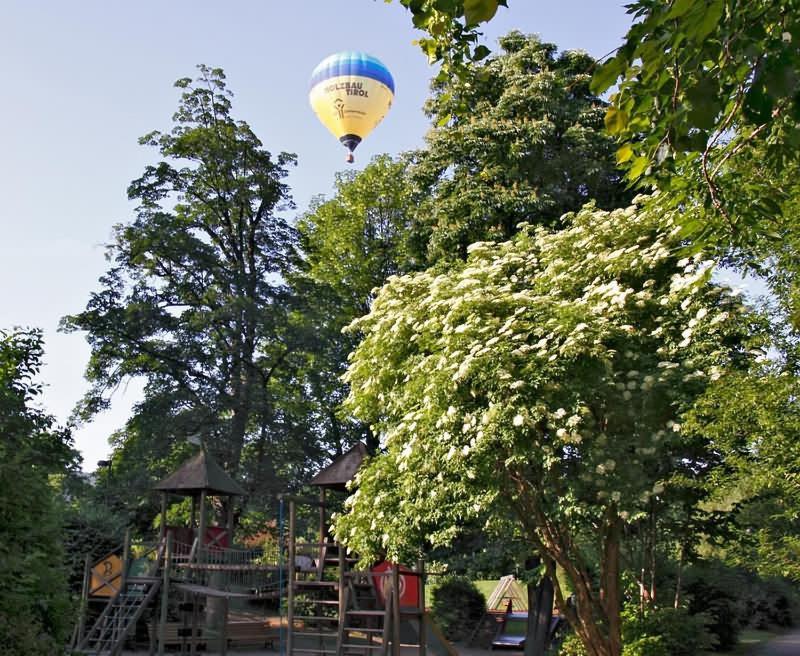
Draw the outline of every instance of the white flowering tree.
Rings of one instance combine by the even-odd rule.
[[[452,540],[466,520],[509,512],[540,553],[556,586],[556,600],[592,656],[617,656],[620,652],[620,549],[622,529],[673,483],[708,467],[701,438],[681,432],[681,415],[712,380],[748,358],[746,314],[737,299],[710,282],[712,264],[697,256],[682,260],[676,216],[664,215],[643,201],[627,209],[607,212],[588,206],[568,219],[568,228],[556,233],[526,227],[508,243],[474,243],[464,266],[439,275],[431,271],[389,279],[368,315],[351,326],[365,335],[346,374],[351,386],[350,409],[380,433],[385,450],[361,470],[346,513],[336,519],[336,536],[366,558],[383,553],[395,561],[410,557],[423,545],[436,546]],[[554,571],[558,564],[566,572],[576,603],[569,606]]]

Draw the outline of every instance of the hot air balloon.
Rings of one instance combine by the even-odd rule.
[[[354,160],[352,152],[358,145],[381,121],[391,106],[394,95],[394,83],[391,73],[379,60],[363,52],[345,51],[328,56],[315,68],[311,76],[309,97],[310,103],[318,118],[328,129],[349,151],[346,161],[351,164]]]

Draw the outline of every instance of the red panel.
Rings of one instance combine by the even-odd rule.
[[[413,570],[401,565],[399,566],[400,574],[399,578],[400,596],[400,607],[419,608],[419,576],[414,574]],[[392,576],[386,575],[381,576],[373,576],[373,579],[379,601],[385,606],[385,598],[384,589],[389,590],[391,585]],[[373,574],[388,574],[393,564],[387,561],[384,561],[370,568]]]
[[[207,527],[203,542],[204,545],[211,545],[210,550],[227,548],[230,546],[229,533],[225,527],[219,527],[213,526],[211,527]]]

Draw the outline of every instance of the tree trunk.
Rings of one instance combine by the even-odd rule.
[[[685,548],[681,544],[679,555],[679,560],[677,566],[676,584],[675,588],[674,603],[674,608],[678,608],[680,604],[682,581],[682,574],[684,559]]]
[[[610,656],[619,656],[622,650],[621,627],[621,606],[620,573],[619,569],[620,561],[620,549],[621,523],[616,514],[616,510],[613,506],[609,509],[603,538],[604,542],[603,549],[604,556],[601,571],[602,584],[601,599],[608,625],[608,642]]]
[[[622,647],[621,640],[619,563],[620,557],[621,522],[613,505],[607,509],[601,532],[601,552],[603,556],[603,564],[600,574],[600,595],[584,562],[580,548],[575,544],[569,531],[550,522],[540,503],[538,491],[528,486],[526,477],[517,475],[513,470],[508,470],[520,493],[518,502],[517,515],[531,539],[545,558],[545,564],[561,611],[567,616],[573,629],[579,637],[589,656],[620,656]],[[555,564],[561,567],[572,584],[575,600],[575,607],[568,606],[556,575]]]
[[[552,581],[548,575],[544,575],[538,586],[534,587],[529,585],[527,589],[529,613],[528,611],[527,631],[524,652],[524,656],[544,656],[549,643],[550,626],[552,617],[554,594],[554,587]]]
[[[650,580],[650,603],[656,603],[656,589],[655,585],[656,563],[657,535],[657,527],[654,501],[651,498],[650,521],[650,549],[649,558]]]

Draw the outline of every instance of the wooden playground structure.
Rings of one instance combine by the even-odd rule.
[[[134,642],[144,646],[148,655],[214,653],[224,654],[242,647],[271,650],[290,656],[375,656],[426,655],[426,649],[447,656],[455,654],[425,615],[425,570],[421,561],[412,569],[384,563],[369,570],[356,570],[356,558],[348,557],[344,548],[330,538],[328,492],[345,489],[367,453],[360,443],[322,470],[310,483],[320,491],[317,499],[284,496],[281,500],[281,536],[272,547],[244,548],[233,545],[232,498],[245,493],[203,449],[153,489],[162,494],[160,536],[152,544],[132,544],[128,533],[120,554],[110,554],[93,565],[86,562],[80,618],[67,653],[89,656],[118,656]],[[188,527],[167,527],[168,495],[178,495],[191,498],[191,518]],[[313,540],[298,532],[297,512],[301,507],[319,512],[319,530]],[[225,526],[206,525],[206,506],[212,497],[225,497],[228,511]],[[284,506],[288,511],[288,530],[284,531]],[[96,608],[91,620],[87,609]]]

